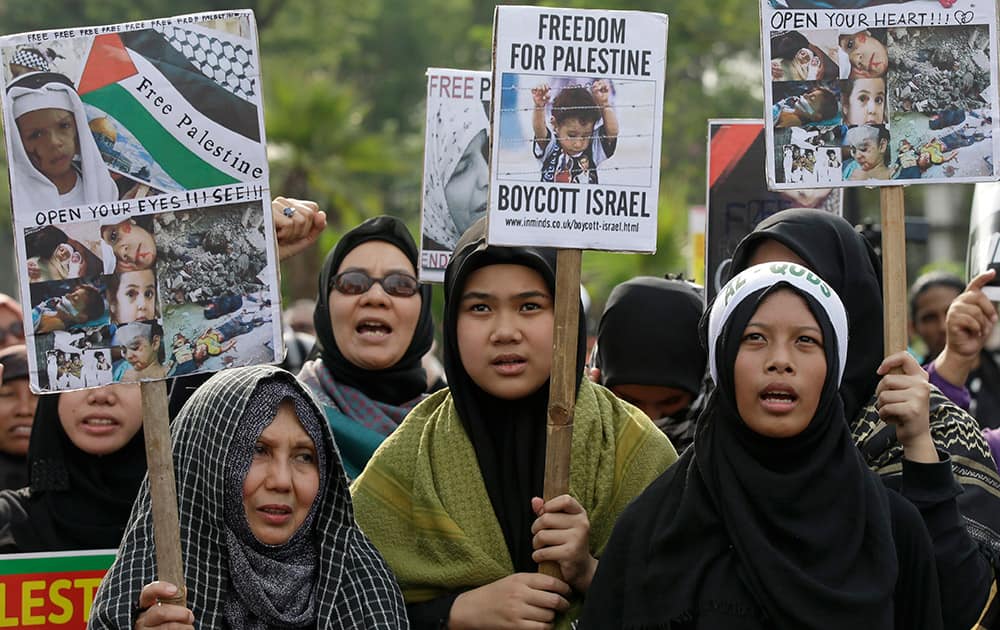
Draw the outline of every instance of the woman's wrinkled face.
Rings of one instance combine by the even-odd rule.
[[[140,384],[113,384],[95,388],[65,392],[59,395],[58,414],[64,430],[71,442],[87,454],[102,456],[116,452],[129,443],[142,427],[142,401]]]
[[[767,437],[784,438],[796,436],[809,425],[817,410],[825,379],[827,366],[822,330],[802,297],[790,290],[778,290],[764,299],[744,329],[733,369],[737,408],[744,423],[754,432]]]
[[[344,294],[331,287],[329,298],[332,332],[338,348],[350,363],[367,370],[379,370],[391,367],[402,359],[412,341],[420,315],[422,299],[420,293],[407,297],[389,295],[381,284],[375,282],[368,290],[359,295]],[[371,240],[358,245],[345,256],[337,270],[338,274],[348,270],[359,270],[374,278],[383,278],[387,273],[400,272],[415,276],[415,269],[403,251],[394,245],[385,241]]]
[[[243,505],[251,531],[260,542],[270,545],[279,545],[287,542],[304,523],[318,494],[320,482],[316,446],[299,421],[292,403],[287,400],[280,405],[276,417],[263,431],[255,444],[249,470],[243,484]]]

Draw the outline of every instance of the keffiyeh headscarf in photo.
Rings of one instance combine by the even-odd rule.
[[[386,562],[357,527],[347,483],[329,426],[312,394],[289,372],[270,366],[257,366],[220,371],[194,392],[172,424],[171,431],[177,489],[182,554],[189,608],[194,612],[197,628],[309,627],[322,629],[355,628],[394,629],[407,627],[403,597]],[[320,487],[307,519],[285,544],[275,546],[263,545],[250,533],[242,503],[242,487],[252,450],[261,432],[273,419],[282,400],[290,399],[306,433],[314,440],[320,469]],[[139,594],[145,584],[157,579],[149,481],[141,488],[117,556],[95,597],[89,628],[133,628]]]
[[[51,209],[65,206],[55,185],[32,164],[21,141],[16,120],[25,113],[49,108],[62,109],[73,113],[76,126],[78,151],[73,161],[80,177],[76,187],[82,186],[81,198],[86,202],[110,202],[118,199],[118,191],[92,135],[84,107],[71,81],[62,74],[48,72],[36,72],[22,75],[11,82],[6,89],[5,125],[10,138],[12,175],[11,190],[15,211]]]
[[[847,317],[840,299],[821,278],[792,263],[770,263],[746,269],[722,288],[701,326],[716,387],[698,421],[695,443],[618,521],[629,533],[626,539],[613,537],[601,561],[611,558],[614,578],[621,577],[610,601],[595,605],[585,627],[673,627],[671,623],[720,606],[745,608],[747,617],[755,606],[767,619],[766,627],[795,628],[833,627],[840,628],[892,628],[893,598],[899,568],[891,531],[888,500],[882,482],[865,465],[850,436],[838,392],[847,354]],[[808,426],[795,436],[774,439],[751,431],[738,412],[734,367],[746,327],[764,300],[778,290],[790,290],[803,300],[822,331],[826,374],[817,408]],[[619,619],[603,619],[602,611],[621,611]]]
[[[452,218],[445,195],[445,188],[468,145],[480,132],[488,130],[489,122],[482,101],[474,99],[459,101],[444,101],[440,103],[427,131],[422,233],[450,249],[454,248],[461,235]],[[469,209],[470,214],[475,209]]]
[[[39,50],[32,48],[22,48],[18,50],[10,61],[11,65],[20,65],[33,71],[46,72],[50,70],[50,65],[48,60]]]

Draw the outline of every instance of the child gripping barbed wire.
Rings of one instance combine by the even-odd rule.
[[[547,125],[544,112],[550,100],[550,88],[545,82],[531,89],[534,105],[532,120],[534,136],[533,153],[541,165],[541,182],[598,184],[597,166],[615,154],[619,129],[618,118],[610,102],[611,87],[608,81],[599,78],[588,87],[576,86],[562,88],[552,101],[552,115]]]

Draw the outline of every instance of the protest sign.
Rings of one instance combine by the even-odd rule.
[[[769,191],[761,169],[765,154],[765,125],[763,120],[743,119],[708,120],[707,214],[705,233],[705,276],[706,298],[710,301],[729,278],[731,257],[741,239],[752,231],[762,220],[781,210],[794,207],[815,208],[842,214],[842,195],[840,189],[817,189]]]
[[[82,630],[86,628],[95,594],[102,578],[114,560],[116,551],[110,550],[16,554],[0,555],[0,628],[19,628],[35,626],[71,630]]]
[[[595,11],[502,6],[496,12],[494,51],[493,141],[490,166],[489,241],[495,244],[645,252],[655,252],[663,94],[666,63],[667,15],[624,11]]]
[[[31,368],[31,387],[38,392],[67,390],[125,381],[143,381],[279,360],[283,354],[275,247],[270,209],[256,28],[250,11],[226,11],[124,24],[22,34],[0,38],[0,73],[5,87],[2,100],[11,183],[15,238]]]
[[[582,249],[653,252],[656,245],[656,220],[667,16],[653,13],[498,6],[494,15],[493,113],[494,139],[491,152],[488,242],[492,245],[557,247],[553,348],[549,396],[543,498],[547,500],[568,492],[575,399],[580,376],[575,363],[580,309],[580,270]],[[558,564],[551,561],[538,566],[541,573],[562,578]]]
[[[427,101],[421,230],[420,280],[426,282],[443,282],[445,269],[454,247],[462,233],[486,212],[488,193],[489,108],[492,95],[492,80],[490,72],[428,68],[427,73]]]
[[[999,178],[995,160],[998,153],[997,85],[996,2],[914,0],[889,2],[858,0],[761,0],[766,119],[770,122],[767,137],[767,182],[774,189],[929,183],[994,181]],[[807,149],[817,154],[813,165],[804,157]]]

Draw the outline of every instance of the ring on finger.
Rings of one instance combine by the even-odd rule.
[[[287,206],[283,208],[282,212],[285,217],[291,217],[295,214],[296,210],[295,208],[290,206]]]

